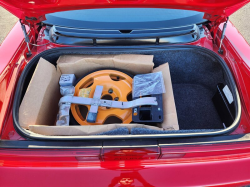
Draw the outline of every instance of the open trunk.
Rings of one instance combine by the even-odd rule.
[[[13,111],[14,125],[17,131],[27,138],[44,139],[84,139],[117,138],[121,139],[126,138],[155,138],[178,137],[203,136],[208,136],[224,134],[228,134],[236,128],[240,119],[241,113],[241,107],[237,89],[229,69],[224,61],[215,53],[207,49],[195,46],[178,46],[170,47],[160,46],[160,48],[148,48],[144,47],[130,48],[58,48],[45,51],[39,54],[30,61],[25,68],[19,80],[15,97]],[[180,130],[163,131],[151,130],[134,132],[133,134],[123,135],[102,135],[80,136],[45,136],[36,134],[26,130],[21,127],[18,120],[19,118],[18,113],[21,102],[36,66],[41,57],[56,65],[56,62],[61,55],[66,55],[85,54],[89,55],[112,54],[140,54],[155,55],[153,60],[156,67],[167,62],[169,63],[171,78],[179,125]],[[234,114],[234,121],[229,127],[225,128],[212,99],[216,92],[218,84],[221,83],[228,86],[231,92],[233,97],[235,113]]]

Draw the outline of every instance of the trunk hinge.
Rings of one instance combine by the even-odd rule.
[[[30,42],[29,36],[28,36],[25,25],[23,24],[21,20],[19,20],[21,25],[22,30],[24,35],[25,41],[27,45],[28,51],[27,55],[26,53],[27,57],[33,56],[32,55],[32,53],[29,46]]]
[[[222,34],[221,35],[219,48],[218,53],[223,54],[223,50],[221,49],[223,41],[225,34],[226,29],[229,18],[227,17],[226,23],[225,21],[222,31]]]
[[[210,32],[213,37],[213,43],[216,43],[216,38],[217,32],[221,23],[225,22],[228,18],[229,17],[221,16],[219,17],[217,17],[212,20],[210,20],[211,22],[210,28]],[[208,17],[207,19],[209,19]]]
[[[33,21],[37,21],[37,18],[33,17],[29,17],[25,16],[25,20],[28,21],[26,20]]]

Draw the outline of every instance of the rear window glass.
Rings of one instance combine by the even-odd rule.
[[[106,9],[95,9],[77,10],[61,12],[47,14],[46,17],[47,20],[43,23],[54,25],[69,27],[75,27],[93,29],[131,29],[154,28],[170,27],[179,26],[184,26],[188,25],[201,23],[207,20],[203,19],[204,13],[200,12],[184,10],[171,9],[149,8],[108,8]]]

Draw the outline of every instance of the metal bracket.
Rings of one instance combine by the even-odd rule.
[[[90,123],[94,123],[96,120],[98,111],[98,107],[106,107],[124,109],[133,108],[138,106],[147,105],[158,105],[156,97],[145,97],[126,102],[107,100],[101,99],[102,92],[103,90],[103,86],[96,86],[96,87],[93,98],[89,98],[73,96],[74,94],[74,88],[72,85],[74,81],[74,77],[69,74],[64,74],[61,76],[60,83],[60,89],[62,96],[59,102],[59,108],[58,121],[57,119],[56,125],[63,126],[68,126],[69,124],[69,114],[70,106],[71,104],[84,105],[89,105],[91,106],[87,117],[87,121]]]
[[[59,102],[59,106],[63,105],[64,103],[68,103],[82,105],[91,105],[91,107],[87,117],[87,121],[91,123],[94,123],[96,120],[97,115],[98,111],[98,107],[106,107],[124,109],[133,108],[138,106],[149,105],[158,105],[156,98],[157,97],[147,97],[141,98],[131,101],[126,102],[116,101],[106,100],[100,99],[101,97],[103,87],[101,86],[97,86],[96,89],[97,92],[95,92],[94,97],[95,98],[87,98],[72,96],[65,96],[61,98]]]
[[[103,86],[96,86],[96,87],[92,101],[91,108],[90,106],[90,111],[88,113],[87,118],[87,122],[92,123],[94,123],[96,121],[98,110],[98,106],[100,105],[98,105],[102,94],[103,88]]]
[[[61,98],[59,102],[59,105],[64,103],[68,103],[82,105],[93,105],[103,107],[108,107],[115,108],[126,109],[144,105],[158,105],[158,103],[156,99],[156,97],[145,97],[141,98],[131,101],[125,102],[117,101],[105,100],[101,99],[97,100],[93,98],[87,98],[72,96],[65,96]]]

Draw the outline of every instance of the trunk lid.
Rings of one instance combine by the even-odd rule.
[[[222,0],[218,1],[202,0],[195,0],[191,1],[185,0],[178,1],[174,0],[166,1],[168,0],[158,0],[157,2],[153,0],[102,0],[83,0],[85,1],[73,0],[70,1],[66,0],[21,0],[23,1],[15,0],[1,0],[0,3],[1,6],[6,9],[19,18],[22,19],[30,20],[34,22],[39,22],[45,19],[45,14],[62,11],[82,9],[110,8],[124,8],[128,7],[153,8],[161,8],[182,9],[199,11],[205,13],[204,18],[213,21],[220,22],[225,20],[224,18],[230,15],[249,2],[250,0]]]

